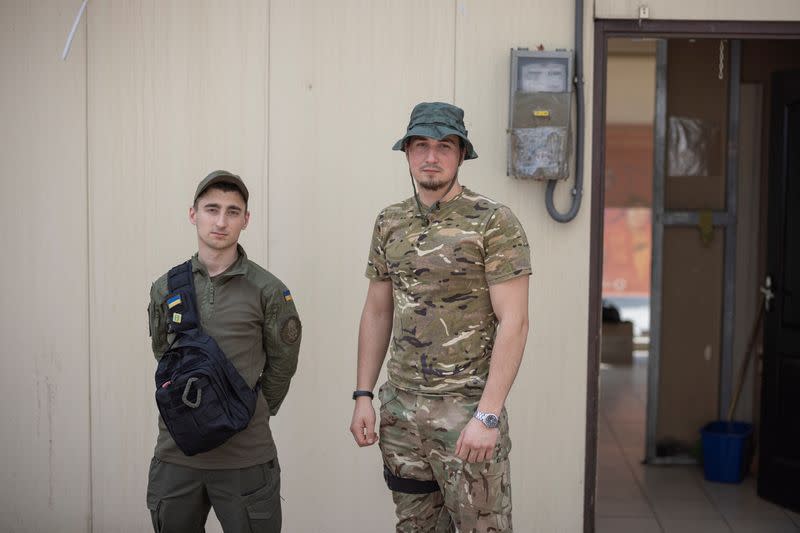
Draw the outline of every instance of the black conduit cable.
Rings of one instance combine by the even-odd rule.
[[[554,204],[554,192],[558,180],[549,180],[547,185],[545,202],[548,212],[553,219],[562,224],[573,220],[579,211],[583,192],[583,155],[584,143],[583,138],[584,116],[584,105],[582,61],[583,35],[583,0],[576,0],[575,13],[575,70],[576,102],[576,165],[575,182],[572,191],[572,203],[566,214],[559,213]]]

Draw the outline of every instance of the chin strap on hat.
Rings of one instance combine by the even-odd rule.
[[[458,177],[458,171],[451,180],[447,188],[441,197],[431,205],[431,207],[424,211],[423,210],[416,187],[415,181],[410,171],[409,173],[412,184],[413,192],[420,216],[423,220],[426,226],[430,224],[428,216],[436,209],[439,207],[441,200],[445,198],[452,189]]]

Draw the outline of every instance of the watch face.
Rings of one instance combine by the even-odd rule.
[[[485,425],[489,428],[494,428],[498,427],[499,423],[499,420],[497,416],[493,414],[487,414],[485,417],[484,421]]]

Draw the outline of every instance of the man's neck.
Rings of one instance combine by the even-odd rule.
[[[206,268],[210,277],[213,277],[220,274],[229,268],[238,258],[238,247],[235,245],[223,250],[215,250],[201,244],[198,251],[198,259]]]
[[[457,177],[455,182],[448,192],[443,197],[442,194],[443,190],[431,191],[419,187],[418,190],[419,200],[427,207],[431,207],[435,202],[444,203],[454,198],[460,194],[463,188],[463,186],[458,182]]]

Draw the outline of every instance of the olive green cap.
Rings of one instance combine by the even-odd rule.
[[[465,160],[474,159],[478,156],[468,138],[468,133],[463,122],[464,111],[460,108],[451,104],[440,102],[424,102],[416,105],[412,111],[406,134],[393,145],[393,150],[405,151],[405,144],[410,137],[419,136],[441,140],[450,135],[455,135],[463,139],[466,149]]]
[[[235,186],[241,192],[246,204],[249,198],[249,193],[247,188],[240,177],[225,170],[218,170],[211,173],[202,180],[198,185],[195,193],[193,202],[196,202],[205,190],[212,185],[219,183],[227,183]]]

